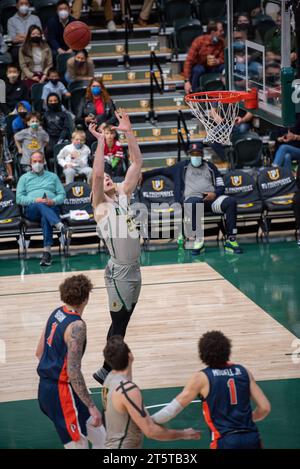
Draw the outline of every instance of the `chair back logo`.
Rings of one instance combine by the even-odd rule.
[[[275,168],[277,169],[273,169],[269,171],[268,170],[268,175],[271,180],[275,180],[279,179],[280,175],[279,168]]]
[[[152,186],[154,191],[161,191],[164,187],[164,181],[162,180],[153,180],[152,182]]]
[[[242,176],[240,175],[236,175],[238,176],[231,176],[231,184],[236,187],[241,186],[242,184]]]
[[[75,186],[73,187],[72,188],[72,192],[75,197],[79,197],[78,198],[83,196],[84,190],[83,186]]]

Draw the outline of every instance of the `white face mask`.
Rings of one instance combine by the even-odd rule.
[[[21,5],[19,9],[19,12],[24,15],[28,14],[29,10],[29,6],[25,5]]]
[[[68,10],[67,10],[63,9],[65,10],[60,10],[58,13],[59,18],[63,20],[67,19],[69,15],[69,14]]]
[[[191,159],[191,163],[193,167],[200,167],[202,165],[203,161],[203,160],[202,156],[192,156]]]
[[[36,173],[37,173],[37,174],[42,172],[44,168],[44,164],[42,163],[34,163],[30,166],[32,167],[32,171]]]

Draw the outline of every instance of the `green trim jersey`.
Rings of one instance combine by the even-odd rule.
[[[107,204],[108,208],[108,215],[101,220],[97,225],[97,229],[100,236],[105,242],[110,255],[114,263],[121,265],[125,265],[138,264],[140,256],[140,237],[129,205],[127,196],[124,194],[119,194],[117,199],[111,204]]]

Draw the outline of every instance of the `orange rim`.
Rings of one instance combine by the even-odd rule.
[[[242,101],[250,101],[254,100],[257,102],[257,89],[251,89],[253,90],[242,92],[244,91],[212,91],[192,93],[185,96],[185,102],[221,102],[226,104],[239,102]]]

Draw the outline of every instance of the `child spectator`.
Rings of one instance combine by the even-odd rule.
[[[67,98],[71,96],[71,93],[67,90],[65,86],[60,80],[59,73],[54,68],[50,68],[48,72],[47,79],[48,77],[48,81],[46,84],[43,88],[42,97],[43,102],[44,100],[44,107],[46,110],[46,105],[47,99],[49,95],[50,94],[54,93],[59,96],[60,100],[62,100],[64,96],[65,97]]]
[[[49,68],[51,68],[53,64],[51,49],[43,38],[43,33],[41,27],[32,25],[29,29],[24,43],[19,52],[19,61],[22,72],[22,77],[25,81],[26,86],[30,89],[36,83],[44,83],[46,79]]]
[[[75,131],[72,135],[72,143],[62,148],[57,157],[59,165],[63,168],[63,172],[65,176],[66,180],[66,185],[74,181],[75,175],[84,174],[87,178],[88,183],[90,183],[92,174],[92,168],[88,164],[88,159],[90,155],[90,151],[89,147],[85,143],[86,139],[84,131]]]
[[[7,114],[13,111],[16,107],[17,103],[23,100],[28,102],[28,90],[23,81],[20,80],[20,72],[19,68],[15,65],[8,65],[6,71],[6,77],[7,75],[6,84],[6,96],[5,111]]]
[[[40,116],[36,113],[29,113],[26,118],[27,128],[15,134],[14,138],[18,152],[21,156],[21,161],[20,161],[22,172],[26,172],[31,170],[30,159],[32,154],[37,151],[44,152],[44,149],[49,140],[49,136],[41,126],[40,123]]]
[[[117,138],[117,132],[109,125],[105,124],[101,126],[104,135],[105,141],[104,153],[105,159],[105,164],[108,173],[112,176],[116,176],[120,177],[125,175],[126,171],[124,155],[123,149],[121,144]]]
[[[31,112],[31,106],[29,102],[23,100],[23,101],[18,102],[15,109],[15,113],[17,114],[16,118],[13,120],[12,125],[12,129],[14,134],[26,128],[27,127],[26,120],[27,115]]]

